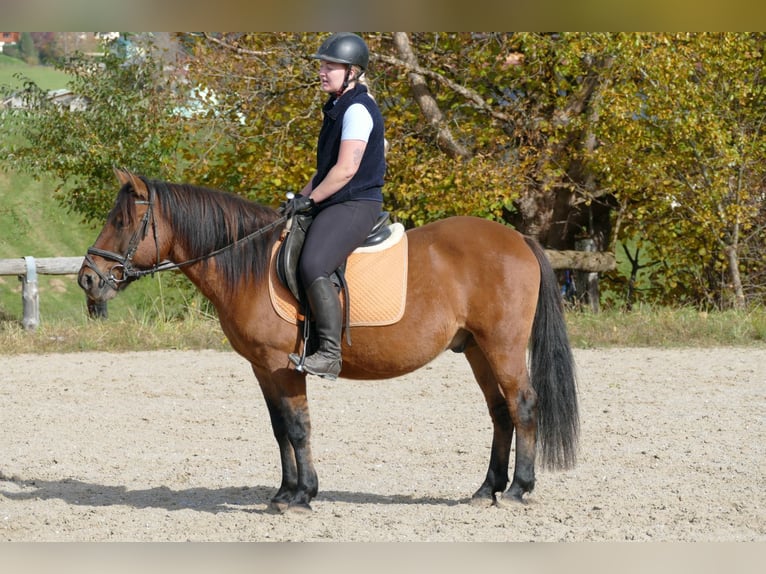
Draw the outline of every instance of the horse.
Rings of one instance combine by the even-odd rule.
[[[390,326],[353,326],[353,345],[343,342],[341,378],[361,380],[386,379],[411,373],[448,350],[465,355],[486,402],[493,428],[489,466],[483,482],[469,500],[473,505],[503,505],[506,501],[526,503],[535,483],[535,465],[539,449],[542,468],[569,469],[575,464],[579,434],[576,374],[557,279],[539,243],[500,223],[478,217],[454,215],[407,231],[409,267],[404,315]],[[313,463],[306,373],[297,371],[287,357],[303,345],[300,329],[276,315],[266,284],[272,251],[282,235],[286,218],[279,210],[247,200],[229,192],[192,185],[152,180],[125,170],[114,169],[120,185],[115,203],[78,273],[78,283],[92,302],[105,302],[142,276],[167,269],[180,269],[216,308],[221,327],[234,350],[249,361],[265,400],[281,461],[281,482],[268,507],[276,512],[309,512],[318,491],[318,477]],[[515,431],[515,465],[509,487],[509,466]]]

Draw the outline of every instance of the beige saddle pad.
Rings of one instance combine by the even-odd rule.
[[[348,260],[345,274],[350,296],[350,326],[381,326],[396,323],[403,315],[406,302],[408,255],[406,232],[400,223],[393,223],[391,237],[380,245],[360,248],[353,252]],[[279,281],[276,270],[276,256],[280,243],[275,244],[271,257],[269,276],[269,292],[272,305],[279,316],[289,322],[296,324],[302,317],[297,301],[290,291]],[[343,305],[343,297],[341,293],[340,297]]]

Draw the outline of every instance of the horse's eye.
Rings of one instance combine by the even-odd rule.
[[[121,215],[116,215],[114,218],[114,225],[116,229],[120,230],[123,228],[124,224],[123,216],[120,214]]]

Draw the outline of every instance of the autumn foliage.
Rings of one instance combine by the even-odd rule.
[[[365,33],[372,55],[367,81],[384,114],[389,144],[385,207],[409,228],[452,215],[469,214],[501,221],[539,238],[548,248],[573,249],[579,239],[589,238],[603,251],[638,253],[636,295],[643,301],[692,304],[702,307],[743,307],[766,300],[765,135],[764,34],[502,33]],[[222,188],[276,206],[288,191],[300,190],[311,175],[324,95],[317,86],[317,62],[309,58],[324,37],[322,33],[190,34],[171,35],[163,50],[150,49],[152,37],[129,37],[145,47],[140,53],[112,52],[99,63],[73,57],[60,64],[72,73],[72,89],[87,96],[89,108],[76,114],[44,103],[15,125],[25,141],[6,150],[14,167],[53,173],[61,183],[61,201],[88,219],[102,218],[114,194],[113,163],[156,177]],[[605,286],[621,297],[630,269],[609,274]]]

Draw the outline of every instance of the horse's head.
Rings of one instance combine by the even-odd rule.
[[[162,224],[157,218],[156,194],[152,187],[141,177],[126,171],[115,169],[115,173],[121,185],[117,200],[93,246],[89,248],[82,266],[78,274],[78,283],[85,292],[89,300],[97,302],[111,299],[131,282],[143,275],[142,270],[151,269],[159,263],[162,255],[161,248]]]

